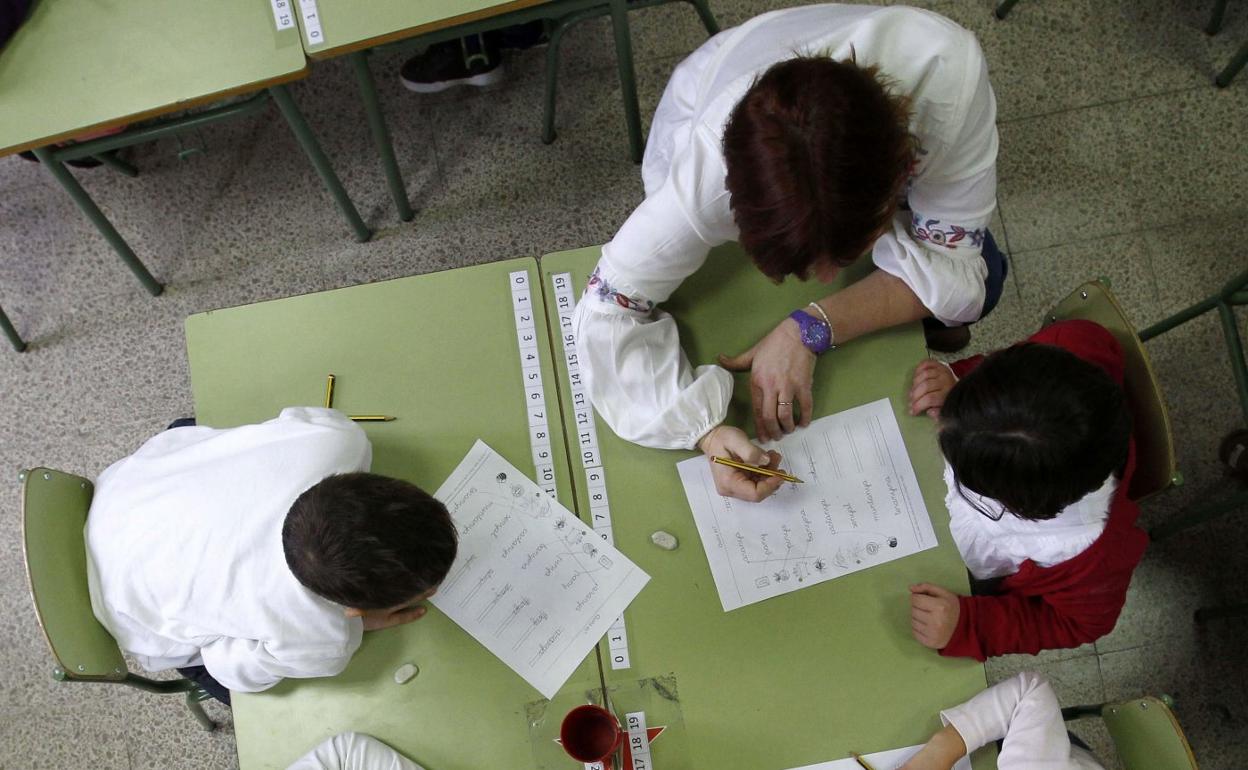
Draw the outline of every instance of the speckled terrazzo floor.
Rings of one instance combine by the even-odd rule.
[[[314,66],[311,78],[292,88],[366,220],[379,231],[371,243],[355,244],[276,112],[129,151],[143,175],[133,180],[102,170],[76,173],[168,290],[161,298],[148,298],[62,191],[34,163],[0,158],[0,301],[32,348],[20,356],[0,344],[0,465],[12,483],[0,484],[0,768],[219,768],[237,764],[227,712],[213,711],[227,726],[213,735],[200,734],[179,701],[103,686],[57,684],[27,598],[19,539],[18,469],[40,463],[92,476],[191,407],[182,322],[191,312],[600,242],[608,239],[642,195],[638,169],[629,162],[607,27],[591,22],[568,36],[561,75],[558,142],[539,143],[541,52],[511,56],[506,82],[488,93],[463,90],[425,99],[402,92],[395,79],[399,58],[373,59],[417,218],[403,225],[393,213],[347,68],[339,61]],[[1135,321],[1145,324],[1202,297],[1248,260],[1248,71],[1227,90],[1212,88],[1211,76],[1248,36],[1248,3],[1231,3],[1224,32],[1214,39],[1201,32],[1211,3],[1173,0],[1023,0],[1005,23],[993,20],[987,0],[935,0],[925,3],[978,33],[987,53],[998,99],[1001,138],[998,236],[1012,256],[1010,284],[998,310],[976,328],[975,349],[990,349],[1024,336],[1053,301],[1087,278],[1107,275]],[[1139,569],[1118,628],[1093,646],[990,662],[991,679],[1034,667],[1051,677],[1064,703],[1095,702],[1147,692],[1170,692],[1203,768],[1248,768],[1248,663],[1243,652],[1248,620],[1224,621],[1199,630],[1190,621],[1194,607],[1244,598],[1238,582],[1248,561],[1243,512],[1152,547]],[[1150,345],[1173,411],[1186,486],[1144,506],[1145,525],[1161,522],[1220,480],[1214,449],[1223,432],[1241,424],[1215,321],[1206,318]],[[651,111],[674,64],[703,38],[690,9],[673,5],[632,15],[642,111]],[[786,3],[712,0],[725,26]],[[1096,724],[1075,727],[1107,758],[1107,735]],[[177,151],[203,150],[179,161]]]

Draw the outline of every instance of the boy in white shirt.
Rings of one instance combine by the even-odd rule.
[[[112,465],[100,475],[86,525],[88,580],[94,613],[124,649],[150,671],[177,667],[228,704],[228,690],[252,692],[267,689],[285,677],[320,677],[341,673],[360,643],[362,632],[417,620],[426,610],[414,603],[433,594],[456,554],[456,531],[444,506],[411,483],[368,473],[372,450],[362,430],[343,414],[329,409],[296,407],[265,423],[221,430],[198,426],[171,429],[147,441],[136,453]]]

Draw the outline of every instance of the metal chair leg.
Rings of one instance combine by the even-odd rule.
[[[82,211],[105,238],[134,275],[153,296],[159,296],[164,288],[151,274],[111,223],[83,188],[61,162],[54,159],[50,148],[45,147],[34,150],[35,155],[66,191]]]
[[[1215,83],[1218,87],[1223,88],[1227,87],[1238,73],[1248,62],[1248,42],[1246,42],[1237,52],[1227,65],[1215,78]]]
[[[617,60],[617,67],[621,88],[629,140],[630,156],[634,163],[641,163],[644,147],[644,139],[642,135],[629,28],[627,0],[611,0],[610,5]]]
[[[362,242],[368,241],[372,234],[371,230],[366,226],[352,201],[345,190],[305,118],[299,110],[285,85],[270,86],[269,91],[288,123],[297,140],[335,201],[339,209],[354,231],[357,241]]]
[[[1227,0],[1215,0],[1214,8],[1207,26],[1205,32],[1210,35],[1214,35],[1218,33],[1222,26],[1226,8]]]
[[[1011,10],[1019,0],[1000,0],[995,9],[994,13],[997,19],[1004,20]]]
[[[0,327],[16,351],[20,353],[26,350],[27,346],[19,335],[2,308],[0,308]]]
[[[548,31],[548,40],[546,53],[543,125],[541,140],[545,144],[551,144],[557,137],[555,126],[555,116],[560,46],[564,32],[582,19],[580,13],[554,21]]]
[[[409,202],[401,172],[398,166],[390,136],[365,51],[358,51],[351,54],[350,58],[375,146],[381,158],[388,185],[401,221],[409,221],[415,216]]]
[[[1211,504],[1187,511],[1181,515],[1158,526],[1149,531],[1150,539],[1155,542],[1168,538],[1181,531],[1204,523],[1243,508],[1248,508],[1248,489],[1243,489]]]
[[[187,692],[185,701],[188,708],[199,724],[204,730],[210,732],[215,730],[217,726],[206,713],[200,702],[212,696],[198,687]]]
[[[1203,623],[1215,619],[1248,615],[1248,603],[1237,604],[1215,607],[1200,608],[1194,612],[1194,620],[1198,623]]]

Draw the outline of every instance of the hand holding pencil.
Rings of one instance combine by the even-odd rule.
[[[782,458],[779,452],[764,450],[753,443],[741,429],[721,424],[709,432],[699,441],[699,448],[708,456],[718,492],[723,495],[751,502],[758,502],[770,496],[792,477],[787,474],[771,475],[778,472]],[[714,462],[715,456],[730,462]],[[741,465],[754,467],[748,470]]]

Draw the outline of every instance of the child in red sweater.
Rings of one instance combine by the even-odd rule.
[[[1055,323],[1019,344],[986,357],[976,356],[951,365],[926,360],[917,367],[910,397],[912,414],[923,412],[939,420],[939,442],[945,458],[951,533],[974,579],[974,596],[960,596],[931,583],[911,586],[912,629],[917,640],[945,655],[976,658],[1076,646],[1102,637],[1113,628],[1124,603],[1129,580],[1147,545],[1147,535],[1135,525],[1139,508],[1126,496],[1135,464],[1130,419],[1122,387],[1124,364],[1121,348],[1109,332],[1095,323],[1080,320]]]

